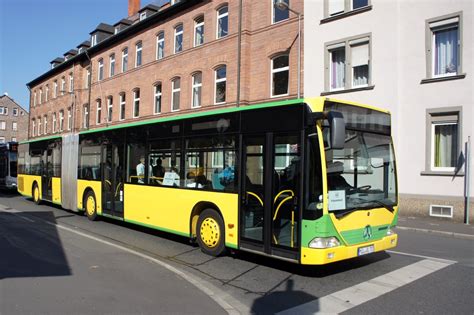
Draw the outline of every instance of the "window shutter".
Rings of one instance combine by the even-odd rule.
[[[343,0],[328,0],[329,10],[329,15],[333,15],[335,14],[344,12],[344,5],[345,1]]]
[[[369,53],[368,44],[361,44],[363,45],[351,46],[351,59],[352,65],[353,67],[365,65],[368,65],[369,57]]]

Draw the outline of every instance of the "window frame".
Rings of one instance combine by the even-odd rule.
[[[55,111],[52,116],[52,132],[53,134],[57,132],[57,115]]]
[[[96,102],[96,125],[100,125],[101,124],[102,116],[102,104],[101,99],[97,99]]]
[[[203,76],[201,71],[196,71],[198,72],[194,72],[192,76],[192,80],[191,99],[191,108],[200,108],[202,105],[202,94]],[[195,96],[194,91],[196,88],[199,89],[199,103],[196,107],[194,104],[194,98]],[[201,79],[200,83],[196,83],[195,80],[197,75],[201,75]]]
[[[162,97],[163,87],[161,82],[158,82],[153,85],[154,97],[154,114],[161,114],[162,110],[162,101],[163,101]],[[159,97],[160,102],[159,100],[160,106],[159,104],[159,109],[157,112],[157,97]],[[160,87],[159,92],[158,90],[158,86]]]
[[[329,4],[331,0],[324,0],[324,17],[323,21],[331,21],[335,19],[341,18],[355,14],[367,11],[372,9],[372,0],[367,0],[367,5],[359,8],[354,9],[353,6],[353,1],[355,0],[342,0],[344,3],[344,10],[331,15],[329,12],[330,7]]]
[[[73,93],[74,89],[74,78],[72,73],[70,73],[69,76],[69,92],[72,93]]]
[[[53,82],[54,87],[53,94],[53,98],[57,98],[58,96],[58,84],[57,80],[54,80],[54,84]]]
[[[335,93],[339,93],[352,92],[360,90],[373,89],[374,85],[372,79],[372,33],[366,33],[345,38],[325,43],[324,45],[325,71],[325,91],[320,95],[325,95]],[[351,52],[353,46],[363,45],[368,44],[368,75],[367,84],[354,86],[352,81],[354,80],[352,62],[352,56]],[[344,47],[345,59],[345,72],[344,70],[345,80],[343,88],[331,88],[332,75],[331,66],[331,57],[332,51],[340,49]]]
[[[107,122],[112,122],[113,118],[113,96],[108,96],[107,99]]]
[[[65,131],[64,130],[64,110],[60,110],[59,113],[59,124],[58,128],[59,132]]]
[[[109,57],[109,77],[113,77],[115,74],[115,53],[112,53]]]
[[[68,114],[67,121],[67,129],[69,132],[72,128],[72,115],[71,108],[68,108],[67,113]]]
[[[277,24],[286,21],[290,19],[290,12],[288,9],[285,11],[288,11],[288,18],[282,19],[284,20],[275,21],[275,19],[276,15],[275,14],[276,10],[282,11],[275,7],[276,0],[270,0],[271,2],[272,11],[271,18],[271,24]],[[286,0],[286,4],[287,3],[290,8],[290,0]]]
[[[103,58],[100,58],[98,61],[98,66],[97,79],[98,81],[102,81],[104,78],[104,65]]]
[[[216,22],[216,39],[220,39],[228,36],[229,34],[229,11],[228,4],[225,4],[216,9],[216,17],[217,15]],[[219,20],[223,18],[227,18],[227,34],[220,36],[219,35]],[[225,8],[227,9],[227,12],[221,14],[220,11]]]
[[[139,67],[143,65],[143,52],[142,54],[143,47],[143,43],[142,41],[138,41],[135,45],[136,50],[135,51],[135,68]],[[141,61],[140,62],[140,63],[137,62]]]
[[[139,88],[135,88],[133,91],[133,98],[132,117],[134,118],[138,118],[140,115],[140,90]],[[138,111],[135,110],[138,108]],[[137,114],[137,115],[134,114],[138,113]],[[138,93],[138,98],[137,96]]]
[[[157,34],[156,39],[156,60],[160,60],[164,58],[165,58],[165,35],[164,31],[161,31]],[[162,48],[160,48],[160,43],[162,43]],[[162,53],[161,57],[160,55],[160,50]]]
[[[90,109],[89,104],[84,104],[83,109],[83,127],[84,129],[88,129],[90,125]]]
[[[270,60],[270,64],[271,62],[270,69],[270,97],[272,98],[288,96],[290,93],[290,55],[285,53],[284,53],[273,56]],[[274,75],[275,73],[284,72],[282,71],[286,71],[288,72],[288,76],[287,93],[283,94],[281,94],[273,95]],[[285,55],[288,59],[288,66],[281,68],[277,68],[280,70],[275,70],[274,67],[274,60],[281,57],[284,57]]]
[[[216,67],[214,71],[214,105],[216,105],[225,104],[227,101],[227,65],[223,64]],[[217,102],[217,84],[222,82],[225,82],[225,98],[223,102]],[[223,68],[221,67],[225,67],[226,74],[225,78],[217,79],[217,73],[220,68]]]
[[[121,66],[122,73],[126,72],[128,69],[128,47],[124,47],[126,48],[122,49]]]
[[[421,175],[462,176],[464,175],[464,171],[460,169],[456,170],[456,166],[447,168],[443,167],[434,167],[434,126],[438,125],[457,124],[457,141],[456,164],[458,158],[462,151],[462,130],[463,126],[462,115],[462,106],[454,106],[452,107],[446,107],[430,109],[426,109],[426,119],[425,156],[425,170],[421,172]]]
[[[125,120],[126,114],[126,94],[127,93],[123,92],[119,94],[119,106],[120,110],[119,115],[119,121],[121,121]]]
[[[177,25],[174,28],[174,54],[177,54],[183,51],[184,37],[184,26],[182,23]],[[179,51],[175,50],[177,49],[177,39],[180,34],[181,36],[181,43],[180,47],[181,47]],[[181,28],[180,32],[179,30],[178,32],[178,28]]]
[[[44,130],[43,134],[45,135],[48,134],[48,117],[49,116],[45,115],[43,117],[43,126]]]
[[[203,45],[205,40],[205,20],[204,15],[200,15],[194,19],[194,36],[193,47],[198,47]],[[200,27],[202,27],[202,41],[201,43],[197,43],[197,29]],[[200,20],[202,19],[201,23],[197,21]]]
[[[43,102],[43,91],[41,87],[39,90],[39,101],[38,105],[41,105]]]
[[[176,112],[180,110],[181,98],[181,77],[174,77],[171,82],[171,112]],[[179,97],[179,100],[178,107],[176,110],[173,105],[174,105],[175,93],[178,93]],[[176,81],[179,81],[179,88],[175,88]]]
[[[433,81],[447,80],[464,77],[463,70],[463,26],[463,12],[461,11],[433,18],[427,19],[425,22],[425,32],[426,78],[422,81],[435,80]],[[452,73],[436,75],[435,72],[434,52],[435,42],[435,32],[445,29],[453,28],[457,23],[458,37],[458,41],[457,45],[458,53],[458,64],[456,68],[456,73]]]
[[[61,95],[64,95],[65,94],[65,90],[66,86],[65,78],[64,75],[61,79]]]

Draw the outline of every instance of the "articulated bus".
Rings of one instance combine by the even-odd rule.
[[[17,165],[18,143],[16,142],[9,142],[0,144],[0,189],[17,189]]]
[[[87,130],[74,134],[30,140],[20,144],[18,191],[38,203],[43,200],[57,204],[67,209],[84,212],[91,221],[104,216],[184,236],[196,241],[204,253],[216,256],[228,249],[247,251],[306,265],[320,265],[385,250],[397,246],[397,236],[392,229],[397,224],[398,204],[396,169],[391,132],[391,113],[369,106],[324,98],[310,98],[215,110]]]

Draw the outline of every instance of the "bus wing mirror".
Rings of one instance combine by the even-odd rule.
[[[330,136],[331,148],[338,150],[344,148],[345,140],[345,122],[342,113],[335,111],[328,111],[327,117],[330,127]]]

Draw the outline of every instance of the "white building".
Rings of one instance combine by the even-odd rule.
[[[465,141],[473,135],[474,121],[474,66],[473,23],[474,1],[470,0],[449,1],[445,0],[304,0],[304,92],[306,96],[321,95],[370,104],[388,109],[393,113],[393,131],[397,155],[399,180],[398,185],[401,198],[401,213],[414,214],[452,216],[457,220],[462,220],[464,213],[464,166],[462,162]],[[474,184],[472,179],[470,196],[474,195]],[[474,210],[471,202],[471,221]]]

